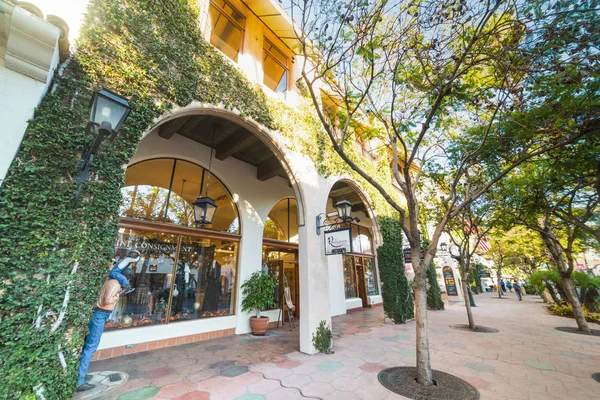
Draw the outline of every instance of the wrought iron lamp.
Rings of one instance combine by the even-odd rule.
[[[325,214],[324,213],[320,214],[316,217],[316,231],[317,235],[320,235],[321,229],[322,227],[338,226],[341,224],[350,222],[354,221],[356,222],[360,222],[360,218],[351,216],[352,203],[347,200],[342,200],[335,203],[336,211],[335,213]],[[336,216],[337,220],[329,224],[325,224],[321,225],[321,218],[325,221],[331,216]]]
[[[442,252],[446,252],[448,251],[448,247],[447,243],[443,242],[441,243],[440,244],[440,249]]]
[[[90,171],[93,164],[93,159],[99,150],[101,143],[107,139],[113,140],[123,123],[129,115],[131,110],[127,99],[107,89],[104,88],[94,93],[90,103],[90,115],[86,130],[95,137],[91,149],[83,153],[82,157],[77,166],[77,174],[74,181],[80,183],[75,196],[75,202],[79,199],[83,183],[89,180],[90,176]]]

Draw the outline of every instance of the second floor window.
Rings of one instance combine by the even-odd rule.
[[[224,0],[211,0],[209,10],[210,16],[212,23],[211,44],[220,50],[235,62],[238,62],[238,56],[241,51],[244,34],[244,28],[245,18]]]
[[[264,85],[277,93],[283,93],[287,91],[288,63],[288,58],[269,41],[265,38],[264,43],[263,66],[264,75],[263,80]]]

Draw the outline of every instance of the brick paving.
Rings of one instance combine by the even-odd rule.
[[[297,329],[291,333],[286,327],[270,330],[270,336],[260,339],[242,335],[189,344],[94,362],[90,371],[119,370],[127,372],[131,378],[126,384],[97,398],[101,400],[126,399],[231,400],[289,400],[309,398],[332,399],[404,399],[379,385],[376,374],[384,368],[401,365],[415,365],[415,321],[402,325],[384,324],[382,308],[375,308],[353,312],[333,319],[335,354],[304,355],[298,351]],[[474,333],[451,329],[449,325],[467,323],[463,305],[453,304],[444,311],[429,312],[432,367],[461,377],[477,387],[483,399],[556,399],[583,400],[600,398],[600,384],[591,378],[592,373],[600,372],[600,338],[555,331],[554,326],[575,326],[574,320],[547,314],[538,296],[527,296],[519,303],[514,295],[499,301],[493,293],[475,296],[478,307],[474,309],[475,323],[499,329],[498,333]]]

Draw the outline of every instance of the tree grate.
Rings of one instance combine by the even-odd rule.
[[[457,377],[437,370],[433,370],[433,375],[434,385],[430,386],[424,386],[417,383],[416,378],[417,374],[416,367],[393,367],[382,370],[377,376],[381,384],[392,392],[411,399],[418,400],[480,400],[480,395],[478,390],[467,382]]]

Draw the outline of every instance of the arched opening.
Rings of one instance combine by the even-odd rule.
[[[266,240],[276,244],[289,243],[291,249],[298,247],[298,224],[303,214],[302,202],[298,198],[299,189],[277,141],[276,134],[223,109],[199,106],[194,110],[182,109],[162,121],[145,135],[127,169],[120,207],[119,237],[115,249],[115,260],[123,259],[131,250],[139,251],[142,258],[131,266],[130,281],[135,291],[122,297],[109,320],[106,338],[99,348],[105,348],[179,337],[184,334],[198,340],[246,332],[249,328],[248,315],[242,312],[239,297],[241,283],[262,265],[261,243],[251,239],[268,232]],[[198,196],[207,196],[215,201],[217,208],[211,223],[199,225],[195,221],[192,204]],[[136,335],[132,328],[148,326],[143,335]],[[161,330],[153,330],[152,325],[174,325]]]
[[[330,299],[332,315],[338,315],[358,308],[378,306],[382,304],[380,285],[376,256],[376,246],[381,242],[377,239],[380,235],[378,225],[366,196],[354,182],[347,180],[342,180],[335,183],[331,188],[327,202],[326,214],[330,221],[338,222],[333,228],[349,230],[343,234],[348,236],[351,246],[344,254],[329,256],[328,262],[330,270]],[[348,222],[339,223],[338,215],[336,205],[345,201],[351,203],[351,215],[354,219]]]

